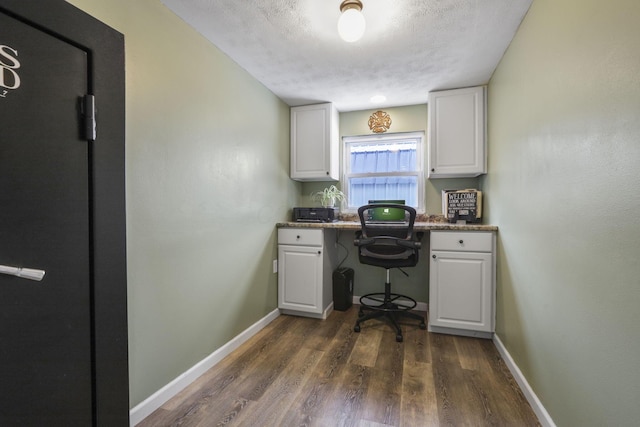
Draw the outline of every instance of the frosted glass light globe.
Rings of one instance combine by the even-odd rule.
[[[353,8],[351,8],[344,11],[341,15],[338,21],[338,33],[343,40],[347,42],[354,42],[360,39],[364,33],[366,25],[364,17],[360,11]]]

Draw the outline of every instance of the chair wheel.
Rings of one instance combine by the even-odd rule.
[[[423,322],[422,321],[419,325],[420,329],[424,330],[428,328],[427,327],[425,323]]]
[[[361,329],[359,325],[355,325],[357,326],[354,326],[354,332],[358,333],[362,330]]]
[[[396,337],[396,341],[398,342],[402,342],[403,340],[403,336],[399,334],[397,334]]]

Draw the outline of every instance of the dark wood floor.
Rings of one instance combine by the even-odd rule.
[[[137,426],[359,426],[539,426],[536,417],[491,341],[479,339],[428,333],[415,325],[403,324],[404,343],[396,343],[394,331],[384,323],[374,320],[363,323],[361,333],[352,332],[358,309],[354,306],[346,312],[333,312],[326,321],[282,315],[187,388],[145,419]]]

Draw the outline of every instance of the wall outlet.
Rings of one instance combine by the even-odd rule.
[[[273,273],[277,273],[278,271],[278,261],[279,260],[275,259],[273,261]]]

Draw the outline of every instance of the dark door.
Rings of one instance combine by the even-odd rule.
[[[46,274],[40,282],[7,274],[0,274],[0,425],[45,425],[84,426],[92,424],[94,401],[92,381],[92,320],[90,192],[91,151],[87,140],[82,138],[79,104],[89,87],[88,54],[80,48],[0,12],[0,209],[0,265],[44,270]]]

